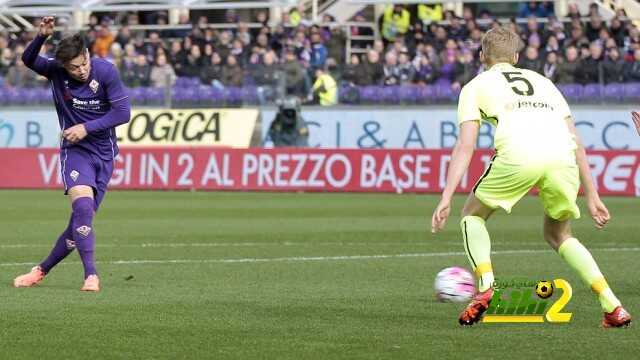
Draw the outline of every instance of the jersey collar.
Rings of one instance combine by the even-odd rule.
[[[490,70],[495,70],[499,71],[502,70],[506,70],[513,69],[514,67],[514,66],[508,63],[502,62],[501,63],[497,63],[492,66],[491,66]]]

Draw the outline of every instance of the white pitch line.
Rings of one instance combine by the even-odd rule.
[[[118,244],[110,243],[96,244],[96,248],[188,248],[193,247],[197,248],[216,247],[250,247],[273,246],[293,247],[298,246],[302,247],[307,246],[365,246],[369,247],[374,246],[431,246],[430,240],[415,242],[318,242],[255,242],[193,243],[154,243],[132,244]],[[51,244],[0,244],[0,249],[48,248],[52,246]],[[529,242],[505,241],[492,242],[492,245],[500,245],[529,244]],[[438,241],[438,245],[461,245],[461,242],[456,242],[448,241],[442,242]],[[613,246],[621,244],[612,242],[610,243],[598,243],[602,246]],[[541,242],[541,246],[546,245]]]
[[[416,253],[394,254],[368,255],[334,256],[298,257],[258,258],[241,258],[219,259],[183,259],[161,260],[122,260],[102,261],[96,262],[99,264],[124,265],[153,264],[206,264],[249,263],[286,262],[339,261],[362,260],[393,259],[398,258],[446,257],[451,256],[464,256],[465,252],[439,252],[435,253]],[[552,253],[551,249],[521,249],[519,250],[505,250],[492,252],[492,255],[525,254]],[[607,251],[611,252],[620,251],[640,251],[640,247],[632,247],[630,248],[595,248],[590,250],[595,251]],[[5,267],[28,266],[35,265],[35,263],[0,263],[0,267]],[[81,264],[77,262],[65,262],[61,264]]]

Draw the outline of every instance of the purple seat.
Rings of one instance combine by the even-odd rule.
[[[234,105],[241,104],[243,100],[243,96],[242,89],[238,87],[226,87],[223,91],[222,93],[224,101],[229,105]]]
[[[583,89],[582,85],[576,84],[562,84],[558,86],[558,87],[562,94],[570,101],[576,101],[582,98],[582,90]]]
[[[628,84],[624,84],[624,99],[626,100],[630,100],[637,101],[640,97],[640,83],[626,83]]]
[[[147,104],[156,104],[154,105],[162,104],[164,103],[165,95],[165,88],[149,87],[149,88],[145,88],[144,92],[144,96]]]
[[[30,88],[28,89],[24,89],[24,96],[25,96],[24,100],[26,104],[33,104],[38,102],[38,88]]]
[[[399,97],[401,103],[410,103],[412,104],[417,102],[419,98],[420,87],[413,85],[408,85],[406,86],[401,86],[398,91]]]
[[[191,84],[191,78],[187,77],[179,77],[176,79],[175,86],[178,87],[189,87]]]
[[[376,86],[365,86],[360,89],[360,93],[361,101],[365,103],[373,103],[378,102],[381,96],[381,92],[382,90],[380,87]]]
[[[380,100],[385,103],[388,104],[398,104],[400,100],[399,96],[399,92],[400,86],[386,86],[381,89],[380,96]]]
[[[609,84],[604,87],[603,96],[606,100],[617,101],[621,101],[624,95],[624,85],[622,84],[616,83],[612,83],[610,84]]]
[[[456,94],[451,87],[451,84],[447,82],[436,83],[436,99],[441,101],[445,101],[453,99],[455,99],[456,95]]]
[[[172,95],[172,101],[177,104],[184,105],[195,105],[198,101],[198,90],[193,88],[174,88]]]
[[[259,100],[258,98],[257,89],[255,86],[243,86],[245,87],[241,88],[242,95],[241,95],[245,103],[250,104],[257,104]]]
[[[128,89],[128,92],[132,102],[135,104],[145,104],[146,98],[145,100],[145,96],[144,89],[141,87],[136,87]]]
[[[582,101],[587,102],[596,102],[601,101],[602,96],[601,95],[601,85],[599,84],[588,84],[584,86],[582,94]]]
[[[38,88],[36,94],[36,101],[41,104],[45,104],[51,101],[52,100],[52,96],[51,89],[48,87],[44,88]]]
[[[26,100],[27,94],[28,89],[16,88],[7,89],[5,95],[7,99],[7,104],[14,105],[21,105],[26,104]]]
[[[437,97],[436,91],[436,87],[432,85],[427,85],[425,86],[419,86],[417,91],[418,99],[417,97],[417,102],[422,104],[431,103],[435,101]]]

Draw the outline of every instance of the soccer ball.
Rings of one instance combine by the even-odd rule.
[[[545,299],[551,297],[553,293],[553,286],[551,282],[549,281],[543,280],[538,282],[535,288],[536,293],[540,298]]]
[[[467,302],[473,297],[476,291],[475,284],[475,278],[467,269],[460,267],[449,267],[440,271],[436,276],[434,287],[437,300],[443,302]]]

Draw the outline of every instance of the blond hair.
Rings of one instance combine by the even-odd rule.
[[[522,42],[518,35],[509,29],[501,26],[489,30],[483,37],[481,42],[482,46],[482,50],[485,60],[489,64],[493,64],[502,62],[513,63],[515,60],[515,54],[519,52],[522,48]]]

